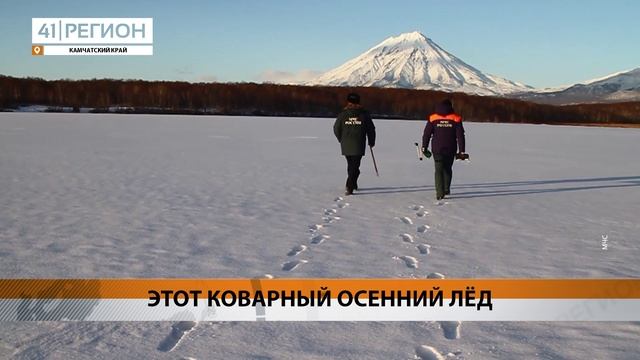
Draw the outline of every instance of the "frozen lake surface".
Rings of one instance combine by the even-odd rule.
[[[376,178],[369,154],[363,160],[359,194],[335,202],[345,189],[346,165],[332,132],[333,119],[73,114],[0,113],[0,277],[188,277],[205,278],[228,277],[376,277],[421,278],[437,272],[449,278],[504,277],[637,277],[640,272],[640,166],[631,155],[639,152],[640,130],[532,125],[465,124],[471,162],[455,164],[451,199],[436,205],[431,160],[418,162],[413,144],[421,138],[423,121],[375,121],[378,132],[376,155],[381,176]],[[636,323],[382,323],[202,323],[180,336],[178,345],[170,346],[173,323],[4,323],[0,328],[0,357],[70,359],[99,358],[293,359],[409,359],[426,355],[426,344],[450,359],[538,358],[549,359],[635,359],[640,351],[640,325]],[[608,250],[602,250],[602,235],[608,237]]]

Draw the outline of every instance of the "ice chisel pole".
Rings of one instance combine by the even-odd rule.
[[[417,154],[420,161],[424,160],[423,159],[422,155],[423,155],[419,145],[416,141],[414,144],[415,144],[417,150]]]
[[[372,157],[373,162],[375,171],[377,176],[379,177],[379,174],[375,158],[372,147],[370,145],[370,150]]]

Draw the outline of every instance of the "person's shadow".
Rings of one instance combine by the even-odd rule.
[[[474,183],[466,184],[453,184],[451,198],[473,198],[503,196],[526,195],[545,193],[580,191],[611,188],[617,188],[636,187],[640,186],[640,176],[622,176],[618,177],[607,177],[541,180],[503,182]],[[364,188],[356,194],[361,195],[417,192],[434,191],[434,186],[401,186],[397,187],[380,187]]]

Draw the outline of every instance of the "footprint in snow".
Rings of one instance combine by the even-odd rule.
[[[441,206],[449,204],[449,202],[444,200],[438,200],[433,204],[436,206]]]
[[[433,347],[425,345],[421,345],[415,349],[416,355],[414,359],[419,360],[445,360],[445,357],[437,350]]]
[[[422,210],[417,212],[416,211],[416,216],[419,217],[423,217],[429,214],[427,213],[429,212]]]
[[[196,327],[197,322],[193,321],[181,321],[172,325],[170,334],[161,341],[157,348],[157,350],[164,352],[169,352],[175,349],[180,342],[182,341],[184,337]]]
[[[414,205],[409,208],[415,211],[418,211],[423,209],[425,207],[421,205]]]
[[[413,243],[414,241],[413,237],[409,234],[405,233],[399,235],[402,239],[404,242]]]
[[[401,260],[403,261],[408,268],[418,268],[418,261],[415,257],[409,256],[402,256],[398,257],[394,257],[394,259]]]
[[[337,204],[337,207],[341,209],[342,209],[349,206],[351,204],[347,202],[341,202]]]
[[[461,337],[460,332],[461,325],[461,321],[441,321],[439,322],[443,330],[443,333],[446,339],[453,340],[458,339]]]
[[[323,226],[322,224],[312,224],[314,225],[309,225],[309,231],[312,232],[316,232],[324,227]]]
[[[430,254],[430,250],[431,246],[427,244],[420,244],[416,246],[420,253],[420,254],[425,255]]]
[[[339,196],[335,198],[334,201],[337,202],[343,201],[344,199],[345,198]]]
[[[292,261],[291,261],[283,263],[282,268],[282,270],[287,271],[292,271],[298,267],[299,266],[308,262],[307,260],[294,260]]]
[[[295,256],[299,254],[307,249],[307,246],[305,245],[300,244],[293,247],[287,254],[289,256]]]
[[[408,225],[412,225],[413,223],[413,222],[410,218],[405,216],[406,217],[398,218],[398,219],[404,223]]]
[[[336,209],[324,209],[324,215],[331,216],[329,215],[334,215],[338,212],[337,211]]]
[[[316,244],[314,245],[320,244],[325,241],[325,240],[330,238],[330,235],[318,234],[312,237],[311,236],[310,243],[312,244]]]
[[[445,279],[445,276],[443,274],[436,272],[434,272],[427,275],[428,280],[429,279]]]
[[[417,227],[417,232],[419,233],[423,233],[427,232],[430,228],[430,226],[426,225],[421,225]]]
[[[339,221],[341,218],[337,216],[324,216],[323,219],[324,223],[329,224],[333,223],[334,222]]]

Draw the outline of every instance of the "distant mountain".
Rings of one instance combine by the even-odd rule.
[[[526,100],[543,103],[558,104],[583,103],[613,102],[636,101],[640,101],[640,67],[632,70],[615,73],[604,77],[573,85],[561,90],[553,91],[546,91],[518,94],[515,97]]]
[[[452,92],[462,92],[481,95],[501,95],[533,91],[532,87],[496,76],[483,73],[442,48],[436,43],[419,32],[410,32],[394,37],[390,37],[359,56],[334,69],[327,72],[306,84],[311,85],[348,86],[366,86],[437,90]]]

